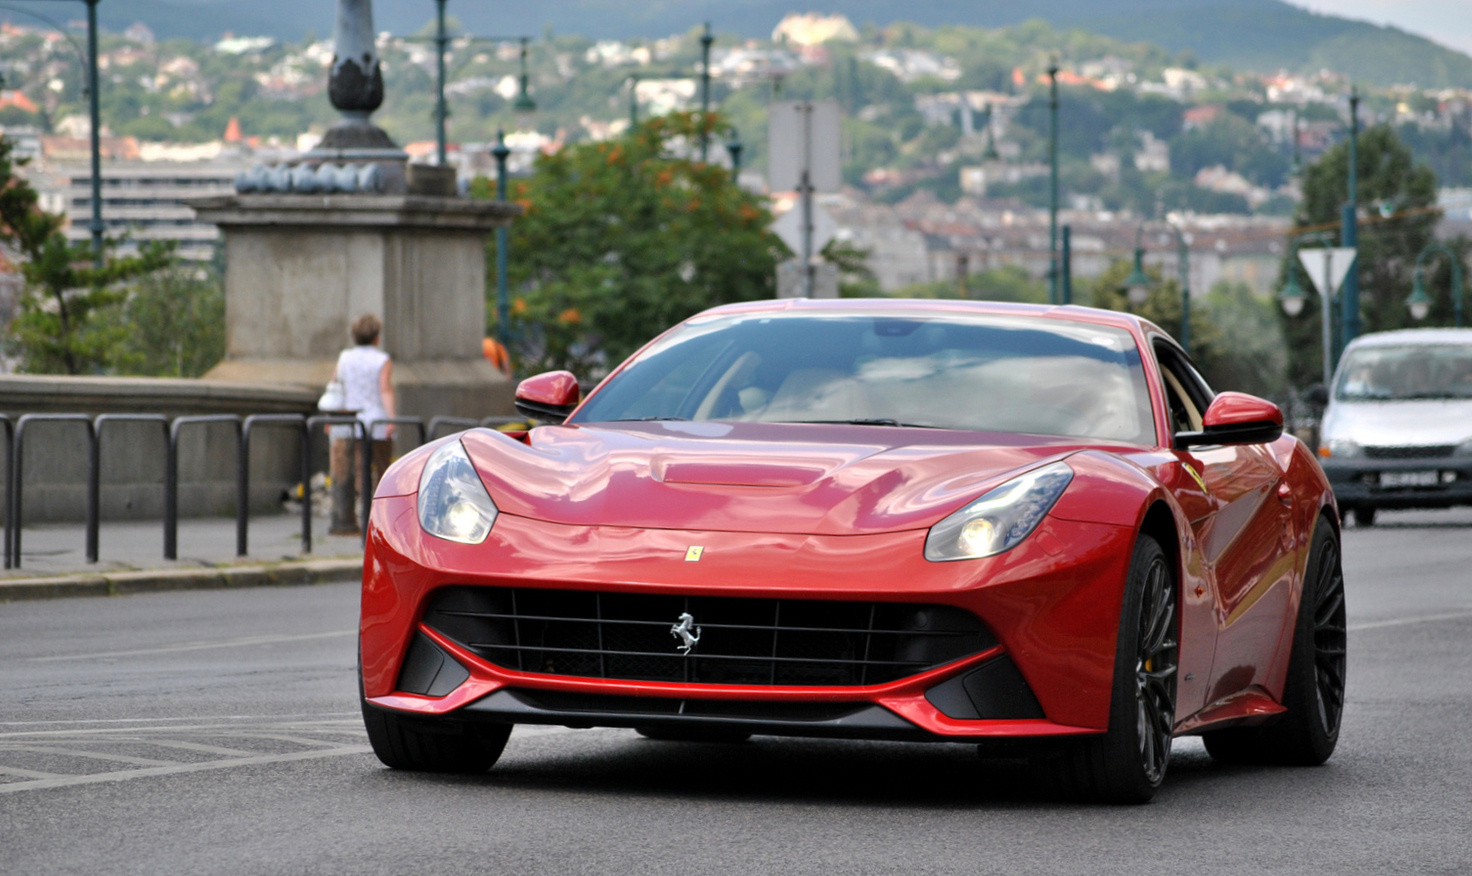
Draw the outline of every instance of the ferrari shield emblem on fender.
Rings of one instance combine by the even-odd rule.
[[[687,612],[680,615],[677,623],[671,627],[671,634],[681,640],[681,644],[676,647],[688,657],[693,648],[697,645],[701,637],[701,629],[694,625],[694,617]]]
[[[700,562],[703,552],[703,546],[692,546],[687,548],[685,559],[688,562]]]

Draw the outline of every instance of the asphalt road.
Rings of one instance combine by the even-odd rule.
[[[169,594],[0,605],[0,874],[89,873],[502,873],[506,874],[903,873],[1468,873],[1472,859],[1472,511],[1384,514],[1375,529],[1346,532],[1351,654],[1348,704],[1339,751],[1326,767],[1308,769],[1218,767],[1195,740],[1181,740],[1165,787],[1150,807],[1112,808],[1064,804],[1041,795],[1020,765],[979,761],[971,747],[759,739],[736,746],[657,743],[617,730],[518,729],[496,769],[482,777],[440,777],[389,772],[367,750],[353,695],[356,588],[347,585]]]

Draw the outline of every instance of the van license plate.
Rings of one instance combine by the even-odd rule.
[[[1379,480],[1379,485],[1384,488],[1407,487],[1430,487],[1439,485],[1439,473],[1435,471],[1405,471],[1401,472],[1381,472]]]

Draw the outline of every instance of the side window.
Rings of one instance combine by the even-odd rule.
[[[1202,431],[1203,426],[1203,413],[1212,396],[1210,390],[1191,364],[1169,346],[1157,343],[1155,347],[1156,357],[1160,363],[1165,395],[1170,412],[1172,432]]]

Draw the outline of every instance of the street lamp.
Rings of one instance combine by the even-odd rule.
[[[1050,181],[1050,198],[1049,202],[1050,230],[1050,291],[1049,304],[1059,303],[1058,227],[1059,192],[1058,143],[1058,103],[1057,75],[1060,69],[1055,58],[1047,69],[1050,85],[1049,109],[1050,115],[1049,143]]]
[[[1454,325],[1458,328],[1463,328],[1463,304],[1464,290],[1461,260],[1454,252],[1443,244],[1433,241],[1426,246],[1418,256],[1414,276],[1413,291],[1405,302],[1413,319],[1419,321],[1425,319],[1429,314],[1433,300],[1426,290],[1423,281],[1424,263],[1428,256],[1440,253],[1445,255],[1450,263],[1452,278],[1452,291],[1454,307]]]
[[[497,339],[503,347],[507,346],[509,338],[509,296],[507,275],[508,257],[507,251],[509,234],[505,224],[496,227],[496,244],[497,295],[496,300],[497,328]],[[505,142],[504,131],[498,129],[496,146],[491,150],[497,166],[497,200],[504,202],[507,197],[507,161],[510,151]]]
[[[525,129],[530,127],[532,118],[536,111],[537,106],[529,94],[529,78],[527,65],[529,37],[520,37],[520,70],[518,95],[513,102],[512,107],[519,129]]]
[[[1177,225],[1169,224],[1177,245],[1178,281],[1180,287],[1182,312],[1178,338],[1183,351],[1190,355],[1190,333],[1191,297],[1189,279],[1189,246],[1192,240],[1191,235],[1183,231]],[[1148,299],[1148,293],[1153,281],[1144,270],[1143,262],[1144,250],[1142,241],[1144,228],[1143,222],[1137,229],[1134,268],[1124,284],[1129,301],[1136,305],[1142,304]]]
[[[1357,182],[1357,161],[1358,109],[1360,98],[1356,87],[1352,87],[1349,103],[1350,109],[1350,125],[1348,175],[1348,202],[1343,206],[1341,246],[1357,250],[1357,211],[1358,205]],[[1343,307],[1341,350],[1358,336],[1360,328],[1360,307],[1357,263],[1342,282]]]
[[[710,51],[714,38],[711,32],[710,23],[706,22],[700,40],[702,54],[701,97],[702,116],[701,121],[701,163],[707,162],[709,142],[708,122],[710,106]]]
[[[1143,262],[1144,253],[1143,240],[1144,225],[1142,223],[1137,229],[1136,242],[1134,253],[1134,265],[1131,273],[1124,282],[1128,300],[1133,304],[1138,306],[1147,300],[1149,289],[1153,282],[1144,269]]]
[[[739,131],[733,126],[730,130],[730,139],[726,142],[725,146],[730,156],[732,164],[732,180],[739,182],[744,146],[740,138]]]

